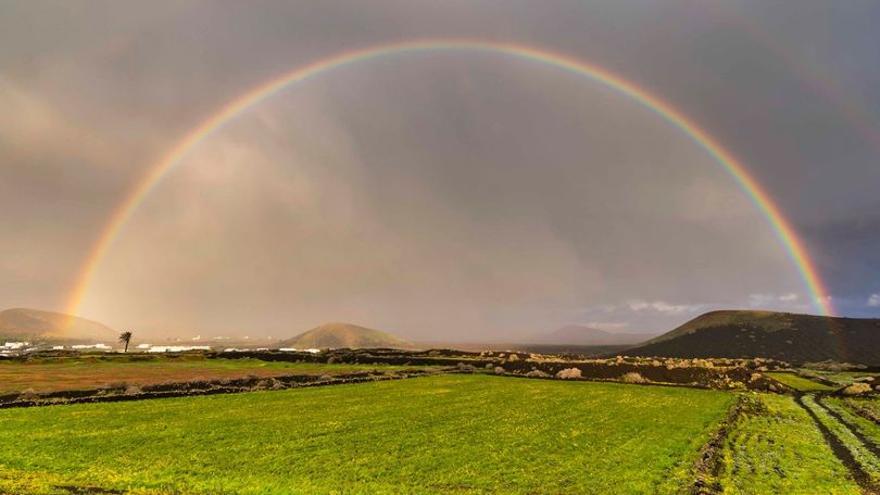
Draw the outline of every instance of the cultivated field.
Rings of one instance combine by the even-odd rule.
[[[0,493],[73,494],[343,493],[702,494],[812,494],[852,495],[880,492],[880,404],[867,384],[868,397],[840,396],[839,388],[781,368],[768,361],[620,359],[563,361],[556,357],[485,353],[338,350],[319,354],[173,355],[34,356],[0,363],[0,382],[8,393],[0,398]]]
[[[385,370],[399,368],[387,365],[307,363],[289,362],[273,362],[254,359],[208,359],[201,355],[158,356],[143,355],[125,356],[112,355],[69,358],[35,359],[24,362],[16,361],[0,361],[0,394],[26,391],[44,392],[98,388],[121,383],[140,386],[159,383],[225,379],[253,376],[268,377],[287,375],[330,374],[380,369]]]
[[[766,374],[776,380],[800,392],[826,392],[834,390],[835,388],[809,379],[798,375],[792,372],[770,372]]]
[[[807,412],[795,402],[794,397],[766,394],[760,394],[752,397],[738,419],[734,423],[724,445],[721,470],[718,479],[722,493],[739,494],[861,494],[859,486],[850,478],[847,470],[826,444],[820,431]]]
[[[674,493],[689,483],[690,470],[701,447],[737,397],[731,393],[683,388],[522,379],[479,375],[446,375],[387,382],[206,397],[0,410],[0,491],[25,490],[29,493],[68,493],[61,486],[91,487],[153,493]]]

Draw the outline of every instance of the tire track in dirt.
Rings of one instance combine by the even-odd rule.
[[[853,454],[835,434],[827,427],[822,422],[812,409],[802,402],[802,395],[796,395],[795,400],[799,406],[805,410],[812,419],[830,448],[835,455],[849,471],[852,477],[861,488],[864,495],[880,495],[880,492],[873,485],[868,474],[856,460]]]

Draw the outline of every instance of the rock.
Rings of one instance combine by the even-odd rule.
[[[505,369],[502,367],[498,366],[494,368],[494,373],[497,375],[501,375],[505,374]]]
[[[582,373],[580,369],[576,368],[566,368],[556,373],[556,378],[561,379],[577,379],[582,377]]]
[[[871,392],[872,388],[870,384],[862,382],[857,382],[848,386],[842,390],[842,394],[851,396],[854,395],[860,395]]]
[[[620,381],[626,383],[646,383],[649,381],[643,377],[640,373],[636,372],[628,372],[620,377]]]

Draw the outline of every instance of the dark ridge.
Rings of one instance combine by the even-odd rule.
[[[831,317],[763,311],[714,311],[700,316],[667,333],[638,346],[622,351],[628,356],[662,356],[688,358],[724,357],[731,358],[770,358],[798,364],[825,361],[847,362],[874,365],[880,364],[880,319],[864,319]]]

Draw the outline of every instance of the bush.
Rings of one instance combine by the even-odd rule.
[[[870,384],[861,382],[857,382],[850,385],[843,389],[842,392],[845,395],[861,395],[866,393],[871,392],[872,388]]]
[[[505,370],[503,367],[497,366],[494,369],[494,373],[497,375],[501,375],[505,374]]]
[[[621,376],[620,381],[627,383],[646,383],[650,380],[645,379],[640,373],[636,372],[629,372]]]
[[[576,368],[566,368],[556,373],[556,378],[561,379],[577,379],[582,377],[582,373],[580,369]]]
[[[550,376],[549,374],[545,372],[540,370],[535,369],[525,374],[527,375],[524,376],[535,378],[549,378]]]
[[[39,394],[32,388],[29,388],[22,391],[19,395],[17,399],[25,401],[31,401],[36,400],[40,398]]]
[[[510,354],[508,358],[509,363],[510,362],[514,362],[519,360],[519,358],[517,354]]]

